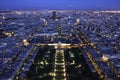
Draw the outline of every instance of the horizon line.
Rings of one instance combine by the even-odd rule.
[[[22,11],[26,10],[25,11],[29,10],[27,11],[32,10],[41,10],[39,11],[44,10],[66,10],[71,11],[69,10],[74,11],[120,11],[120,9],[0,9],[0,11],[21,11],[24,10]]]

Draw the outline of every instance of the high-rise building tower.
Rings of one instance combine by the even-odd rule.
[[[60,24],[58,27],[58,36],[61,37],[62,29]]]
[[[53,11],[52,15],[52,19],[55,20],[56,18],[56,11]]]

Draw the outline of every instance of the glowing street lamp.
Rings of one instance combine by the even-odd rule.
[[[25,38],[23,41],[24,46],[28,46],[30,44]]]
[[[103,55],[102,57],[102,61],[105,62],[109,61],[108,60],[108,57]]]

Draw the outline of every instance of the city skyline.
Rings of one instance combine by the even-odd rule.
[[[73,10],[70,7],[70,10],[47,10],[49,9],[43,10],[13,10],[10,8],[12,10],[0,10],[0,80],[120,80],[120,26],[120,10],[114,10],[102,11],[98,10],[94,11],[90,10],[87,11]],[[26,0],[24,3],[25,4]],[[23,8],[26,9],[28,8]]]
[[[119,6],[120,0],[1,0],[0,3],[0,80],[120,80],[120,4]]]
[[[31,9],[36,10],[37,8],[37,10],[52,9],[61,10],[59,9],[65,10],[63,9],[70,10],[120,10],[120,4],[119,6],[120,1],[118,0],[98,0],[100,1],[96,0],[75,0],[77,1],[69,0],[61,0],[63,1],[59,0],[60,1],[56,0],[41,0],[43,1],[39,0],[2,0],[0,3],[0,10],[27,10]]]

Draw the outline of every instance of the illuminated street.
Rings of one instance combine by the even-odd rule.
[[[54,74],[55,80],[66,80],[66,70],[65,65],[64,54],[64,50],[56,50],[55,57],[55,67],[54,71],[55,73]]]

